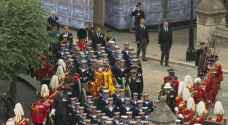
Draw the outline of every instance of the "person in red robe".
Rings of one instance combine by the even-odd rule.
[[[202,81],[201,78],[196,78],[194,82],[193,89],[192,88],[193,97],[195,101],[196,105],[197,104],[201,101],[205,101],[206,97],[205,96],[205,92],[201,85]]]
[[[206,79],[204,83],[206,87],[205,88],[206,93],[207,91],[206,96],[207,102],[210,104],[214,104],[216,99],[217,93],[218,95],[219,85],[219,81],[216,77],[216,71],[214,67],[211,67],[209,70],[207,79]]]
[[[41,87],[41,91],[40,94],[41,98],[36,102],[32,104],[32,109],[31,113],[32,121],[34,125],[45,125],[46,120],[47,120],[50,109],[50,105],[51,105],[50,103],[46,103],[46,101],[48,98],[49,94],[49,90],[47,85],[45,84],[44,83]]]
[[[218,87],[220,90],[220,85],[221,83],[224,79],[223,74],[222,65],[217,61],[216,62],[214,65],[215,65],[216,73],[216,77],[218,80]],[[217,56],[216,60],[218,60],[217,58],[219,57]]]
[[[21,103],[17,103],[15,106],[14,111],[15,117],[13,117],[7,120],[6,125],[29,125],[29,119],[24,117],[24,111]]]

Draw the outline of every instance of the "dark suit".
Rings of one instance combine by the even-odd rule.
[[[93,32],[92,43],[93,50],[94,48],[96,51],[96,45],[98,44],[102,44],[100,45],[105,46],[105,39],[104,34],[103,34],[99,32]]]
[[[71,43],[73,43],[73,34],[70,32],[63,32],[61,35],[60,33],[59,40],[62,41],[64,37],[62,37],[66,34],[68,37],[68,41]]]
[[[138,58],[140,55],[141,50],[142,52],[142,56],[145,60],[146,54],[146,49],[149,42],[149,38],[148,29],[144,24],[143,28],[142,26],[138,26],[136,30],[136,37],[138,38],[137,45],[137,54]]]
[[[160,31],[159,34],[159,42],[161,50],[161,65],[163,65],[164,57],[165,59],[165,65],[168,66],[169,60],[170,48],[171,50],[172,44],[172,30],[169,26],[168,28],[168,31],[165,31],[164,27],[162,26]]]
[[[48,28],[57,27],[58,30],[59,28],[58,17],[56,16],[51,16],[48,18],[48,22],[49,26]]]

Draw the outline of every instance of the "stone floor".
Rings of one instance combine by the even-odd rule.
[[[150,94],[152,98],[156,99],[157,96],[161,86],[163,77],[167,74],[167,68],[159,66],[159,62],[152,60],[147,61],[149,62],[143,62],[144,78],[145,83],[144,88],[144,92],[148,93]],[[181,29],[173,32],[173,46],[171,52],[171,60],[176,61],[186,62],[185,60],[185,56],[188,44],[188,29]],[[158,33],[156,32],[151,32],[150,35],[150,43],[147,50],[147,56],[150,57],[160,58],[160,50],[157,40],[158,42]],[[118,44],[122,47],[125,42],[129,42],[132,46],[136,48],[134,33],[124,32],[113,31],[113,36],[117,38],[118,42]],[[224,77],[224,81],[222,82],[222,86],[219,95],[218,94],[218,99],[222,101],[225,109],[225,115],[228,119],[228,84],[226,84],[228,81],[228,75],[227,73]],[[181,65],[179,65],[171,64],[171,67],[175,69],[176,73],[180,80],[184,80],[183,79],[185,75],[191,75],[196,78],[196,67],[188,67]],[[216,50],[220,58],[220,62],[222,63],[223,67],[227,72],[228,68],[228,48],[227,50],[228,43],[217,43],[217,45]]]
[[[181,29],[179,30],[175,30],[173,33],[173,45],[171,51],[171,56],[170,54],[171,61],[177,61],[186,62],[186,52],[188,45],[188,29]],[[160,58],[160,48],[158,44],[158,33],[156,32],[150,32],[150,43],[147,49],[147,56],[150,57]],[[217,43],[216,51],[218,54],[220,58],[220,62],[221,62],[223,66],[226,71],[228,70],[228,51],[227,46],[228,48],[228,43]],[[132,46],[136,47],[135,46],[135,38],[134,33],[125,32],[121,32],[113,31],[114,38],[115,36],[121,45],[126,42],[130,42]]]
[[[145,84],[144,85],[144,92],[149,94],[153,99],[156,99],[161,86],[163,77],[166,75],[167,75],[167,68],[165,67],[160,66],[159,62],[151,60],[150,60],[146,62],[143,62],[143,72]],[[196,75],[196,68],[187,67],[180,65],[171,64],[170,67],[171,67],[175,70],[177,75],[180,80],[183,80],[185,75],[192,75],[195,79]],[[228,75],[225,75],[224,78],[225,78],[223,82],[222,81],[222,86],[219,94],[218,99],[222,101],[225,109],[225,116],[228,117],[228,84],[226,84],[228,81]]]
[[[145,84],[144,87],[144,92],[150,94],[152,98],[156,99],[157,96],[161,86],[163,77],[167,74],[167,68],[159,66],[159,62],[152,60],[150,60],[146,62],[143,62],[143,68],[144,72],[143,72]],[[178,30],[173,31],[173,46],[171,52],[171,60],[176,61],[186,62],[185,60],[185,56],[188,44],[188,29],[182,29]],[[147,56],[150,57],[160,58],[160,50],[157,40],[158,42],[158,33],[156,32],[150,32],[150,43],[147,50]],[[117,40],[119,45],[122,47],[125,42],[129,42],[135,49],[136,47],[134,33],[114,31],[116,30],[113,31],[113,35]],[[191,75],[196,78],[196,67],[188,67],[183,65],[179,65],[171,64],[170,66],[175,69],[176,73],[180,80],[183,80],[184,76],[187,75]],[[228,119],[228,84],[226,84],[228,81],[228,75],[227,73],[224,77],[224,81],[222,82],[222,86],[219,94],[218,99],[222,101],[225,109],[225,115]],[[220,58],[220,62],[222,63],[224,69],[228,71],[228,49],[225,47],[228,47],[228,43],[217,43],[217,45],[216,50]]]

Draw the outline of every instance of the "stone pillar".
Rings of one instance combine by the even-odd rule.
[[[212,40],[212,37],[215,31],[217,26],[226,24],[225,23],[225,15],[226,11],[223,5],[220,0],[201,0],[198,7],[197,12],[197,42],[207,42]]]
[[[104,26],[105,22],[105,1],[107,0],[93,0],[94,2],[94,24],[97,25],[102,26],[100,27]]]

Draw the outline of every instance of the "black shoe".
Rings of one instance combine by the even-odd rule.
[[[145,58],[141,59],[144,61],[147,61],[147,59]]]

